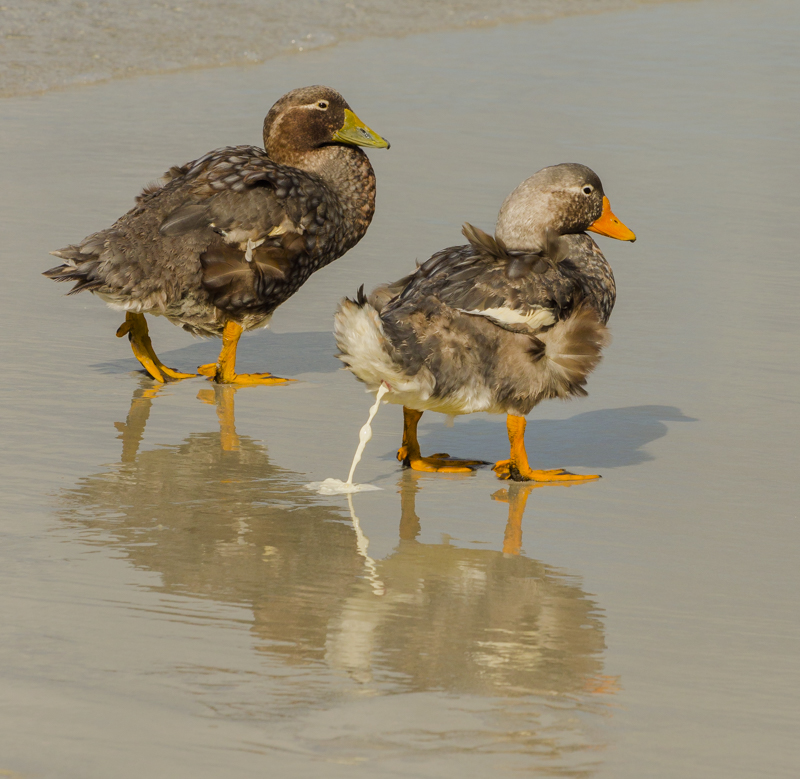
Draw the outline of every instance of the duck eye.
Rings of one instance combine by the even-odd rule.
[[[324,100],[321,100],[316,103],[317,107],[325,111],[328,107],[328,102]]]
[[[591,186],[587,185],[585,186],[584,186],[582,190],[584,194],[589,195],[593,192],[593,188]]]

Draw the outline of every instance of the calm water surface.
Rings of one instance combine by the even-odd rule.
[[[787,0],[667,5],[598,16],[351,44],[245,68],[150,77],[2,102],[2,335],[4,360],[0,569],[0,775],[16,777],[430,777],[496,776],[609,777],[794,777],[800,765],[797,442],[800,432],[797,299],[800,287],[794,232],[800,197],[798,7]],[[459,243],[463,220],[490,229],[505,194],[541,166],[574,159],[599,172],[615,211],[640,237],[635,245],[603,241],[620,289],[611,345],[583,400],[542,406],[528,420],[529,451],[535,465],[602,473],[602,481],[567,488],[506,485],[487,470],[460,477],[403,472],[394,459],[401,427],[400,408],[383,406],[357,477],[383,489],[351,498],[318,496],[302,488],[308,481],[344,477],[371,399],[333,357],[331,314],[342,295],[399,276],[439,248]],[[379,180],[378,213],[367,237],[347,256],[318,274],[275,315],[273,329],[244,339],[240,366],[300,379],[288,387],[217,388],[200,378],[160,387],[142,376],[126,342],[113,337],[121,318],[90,296],[72,297],[38,274],[54,262],[46,253],[107,225],[130,206],[135,192],[170,166],[223,144],[258,142],[264,112],[288,88],[321,81],[341,89],[362,119],[393,142],[391,151],[371,153]],[[440,416],[426,413],[421,428],[425,449],[493,460],[508,455],[503,419],[479,414],[447,427]],[[185,369],[214,359],[219,348],[156,320],[151,326],[155,347],[168,364]]]

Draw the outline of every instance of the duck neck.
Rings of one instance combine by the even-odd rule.
[[[319,176],[336,197],[347,225],[347,233],[344,250],[351,248],[364,236],[374,214],[375,206],[376,183],[373,169],[366,154],[359,147],[343,145],[331,145],[306,153],[295,165],[299,168]]]
[[[574,271],[571,275],[578,280],[588,301],[599,314],[603,323],[607,323],[615,303],[616,291],[614,276],[610,265],[592,238],[585,233],[562,236],[562,240],[567,242],[568,248],[567,258]]]

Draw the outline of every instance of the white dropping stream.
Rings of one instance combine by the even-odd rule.
[[[346,494],[351,518],[356,535],[358,553],[364,558],[366,573],[367,578],[375,595],[380,596],[385,595],[385,587],[378,575],[375,561],[369,556],[368,551],[369,540],[363,532],[353,506],[352,494],[358,492],[380,490],[381,488],[368,484],[353,484],[353,478],[356,467],[360,461],[365,448],[372,436],[371,423],[379,408],[382,398],[390,390],[386,384],[381,384],[377,392],[375,402],[370,410],[367,422],[359,431],[359,441],[348,476],[347,483],[338,479],[328,478],[323,481],[306,484],[306,488],[316,491],[323,495]]]
[[[368,552],[369,540],[360,527],[359,519],[356,515],[354,510],[352,494],[348,493],[347,498],[351,519],[356,535],[358,552],[363,557],[366,571],[366,576],[375,595],[380,596],[385,595],[385,587],[377,572],[377,566],[375,560],[369,556]]]
[[[356,468],[361,459],[364,450],[372,435],[371,423],[377,412],[383,397],[390,389],[383,382],[378,389],[375,402],[370,410],[367,422],[359,431],[359,441],[349,473],[347,481],[343,483],[340,479],[328,478],[321,482],[314,482],[304,485],[309,489],[316,491],[323,495],[346,494],[367,491],[380,490],[381,488],[368,484],[353,484],[353,477]]]

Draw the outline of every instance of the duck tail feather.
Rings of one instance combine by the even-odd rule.
[[[373,391],[384,381],[398,372],[390,356],[390,347],[378,312],[363,295],[363,287],[356,301],[346,298],[342,300],[334,316],[334,334],[339,350],[337,356],[352,373]]]
[[[44,276],[58,282],[77,282],[73,288],[69,290],[68,295],[72,295],[86,290],[93,291],[101,288],[106,285],[99,272],[100,259],[97,255],[84,253],[79,246],[70,246],[66,248],[49,253],[65,260],[65,264],[54,267],[42,272]]]
[[[354,298],[346,298],[347,301],[359,307],[370,306],[380,314],[388,303],[400,295],[413,278],[412,274],[392,283],[381,284],[377,287],[367,296],[364,285],[359,286]]]
[[[346,297],[342,299],[360,308],[368,303],[368,298],[365,292],[365,288],[363,284],[358,287],[354,298]]]
[[[80,258],[80,252],[77,246],[70,246],[62,249],[49,252],[51,255],[67,261],[74,265],[75,261]],[[45,276],[55,270],[55,269],[45,272]]]
[[[66,264],[51,268],[41,274],[55,281],[61,282],[66,281],[73,280],[75,268],[73,265]]]
[[[97,279],[81,279],[76,285],[67,292],[68,297],[83,291],[94,291],[100,289],[105,286],[104,281]]]

